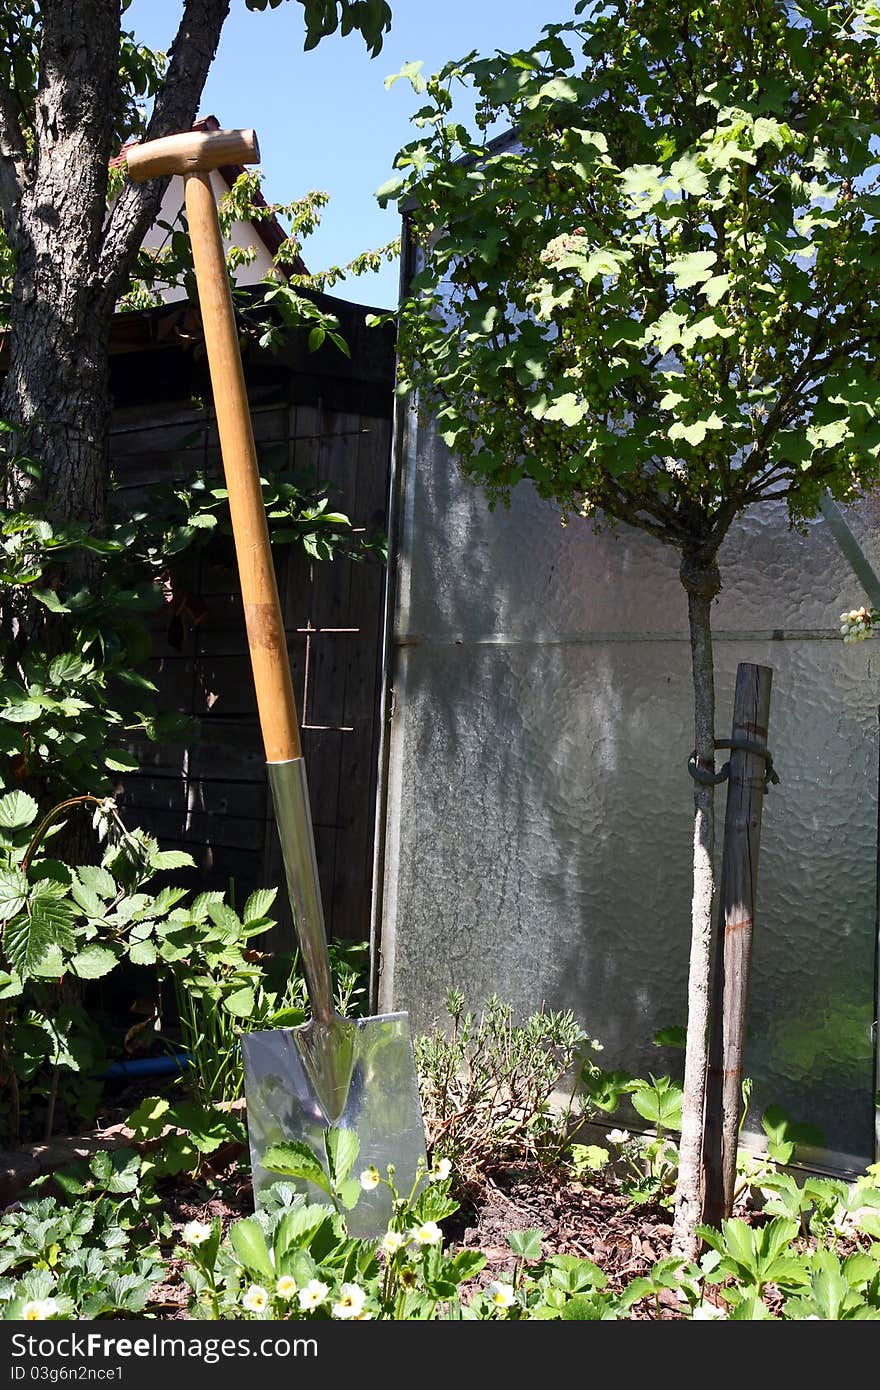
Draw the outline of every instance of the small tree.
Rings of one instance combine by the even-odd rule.
[[[566,26],[549,25],[533,49],[449,65],[426,84],[413,64],[403,71],[427,100],[415,118],[420,136],[397,155],[400,176],[380,190],[380,199],[399,198],[423,250],[423,265],[401,310],[402,389],[418,388],[435,407],[441,431],[467,477],[499,501],[523,478],[569,515],[615,517],[678,549],[690,624],[697,769],[714,772],[715,741],[711,606],[721,587],[717,551],[738,513],[763,501],[785,499],[794,523],[814,514],[823,488],[843,499],[877,480],[880,452],[878,185],[871,140],[879,100],[878,5],[800,0],[606,1]],[[714,880],[713,786],[694,782],[694,867],[684,1107],[675,1224],[676,1248],[693,1252],[703,1193],[703,1135]],[[470,87],[476,96],[476,135],[453,118],[453,87]],[[515,128],[516,142],[489,140],[504,125]]]

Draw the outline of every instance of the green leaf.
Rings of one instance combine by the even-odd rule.
[[[858,1228],[861,1232],[875,1240],[880,1241],[880,1212],[864,1211],[858,1217]]]
[[[121,1194],[135,1191],[139,1184],[140,1162],[139,1155],[129,1148],[120,1148],[112,1153],[102,1150],[93,1155],[89,1164],[90,1171],[104,1190],[112,1194]]]
[[[74,881],[71,887],[71,894],[75,902],[84,910],[88,917],[102,920],[107,909],[106,903],[93,891],[80,882]]]
[[[156,945],[151,940],[134,941],[129,948],[129,959],[133,964],[150,966],[156,962],[158,953]]]
[[[71,965],[74,972],[80,979],[98,979],[109,973],[117,963],[117,956],[109,947],[96,943],[91,943],[72,958]]]
[[[524,1260],[539,1260],[542,1255],[542,1231],[535,1229],[509,1232],[507,1239],[513,1254]]]
[[[6,921],[14,916],[23,909],[29,892],[29,885],[25,876],[16,870],[12,869],[0,872],[0,920]]]
[[[712,267],[717,263],[717,255],[713,250],[704,252],[693,252],[673,258],[668,264],[668,272],[672,274],[676,288],[682,290],[701,284],[710,278]]]
[[[650,202],[659,202],[663,195],[662,171],[658,165],[635,164],[621,172],[621,183],[623,191],[628,197],[639,200],[644,197]]]
[[[266,1281],[267,1287],[272,1288],[276,1279],[275,1269],[271,1260],[264,1232],[254,1219],[249,1218],[233,1223],[229,1231],[229,1240],[240,1262],[250,1274],[255,1274]]]
[[[60,655],[53,660],[49,669],[49,680],[51,685],[58,685],[74,680],[83,674],[87,668],[79,655],[73,652],[69,652]]]
[[[352,1178],[337,1184],[337,1196],[346,1210],[352,1210],[360,1199],[361,1189],[358,1179]]]
[[[573,393],[565,393],[555,399],[545,412],[545,419],[553,421],[560,421],[566,425],[571,426],[578,424],[588,412],[588,407],[586,403]]]
[[[816,448],[831,448],[842,442],[850,432],[849,420],[841,419],[822,425],[812,425],[806,429],[806,439]]]
[[[404,186],[405,180],[399,176],[391,178],[381,185],[376,191],[374,195],[382,207],[385,207],[392,198],[396,198],[399,192]]]
[[[114,749],[104,754],[104,764],[110,771],[128,772],[137,771],[140,765],[137,759],[124,750]]]
[[[666,1077],[661,1077],[647,1082],[641,1082],[632,1090],[632,1102],[635,1109],[647,1120],[664,1129],[677,1129],[681,1127],[683,1093],[681,1086]]]
[[[608,1166],[610,1154],[608,1149],[598,1145],[571,1144],[571,1159],[577,1174],[587,1171],[592,1172],[599,1172]]]
[[[38,813],[38,804],[29,794],[16,790],[0,796],[0,828],[7,829],[17,829],[31,825]]]
[[[719,303],[732,285],[730,274],[722,273],[710,277],[702,286],[702,292],[709,304],[713,306]]]
[[[103,899],[109,900],[115,897],[118,892],[116,883],[112,875],[103,867],[82,865],[77,867],[76,875],[81,884]]]
[[[23,984],[20,978],[17,974],[4,971],[0,971],[0,999],[7,999],[19,997],[23,992]]]
[[[186,852],[174,850],[162,851],[152,851],[150,858],[150,866],[157,870],[168,870],[184,868],[196,868],[195,862],[192,856]]]
[[[421,70],[424,65],[423,60],[405,62],[397,73],[384,78],[384,86],[387,91],[400,79],[408,80],[411,84],[414,91],[418,93],[425,91],[427,83],[421,75]]]
[[[672,1026],[660,1030],[655,1034],[652,1040],[654,1046],[684,1049],[686,1045],[686,1027]]]
[[[282,1217],[276,1230],[274,1238],[275,1268],[283,1273],[288,1271],[282,1267],[292,1251],[307,1248],[318,1230],[328,1218],[332,1216],[334,1209],[328,1205],[302,1202],[300,1205],[286,1212]]]
[[[278,892],[277,888],[264,888],[257,890],[250,895],[245,904],[243,912],[243,921],[246,926],[266,917],[274,902]]]
[[[208,914],[211,919],[222,931],[236,935],[241,931],[242,925],[235,911],[226,902],[222,901],[208,903]]]
[[[299,1141],[287,1141],[269,1146],[261,1161],[261,1166],[269,1171],[311,1182],[330,1196],[332,1192],[328,1177],[319,1161],[306,1144]]]
[[[675,422],[668,430],[668,437],[671,442],[682,439],[694,446],[700,445],[705,438],[707,431],[707,421],[699,420],[690,424],[685,424],[679,421]]]
[[[670,167],[670,176],[675,186],[683,192],[695,196],[702,196],[708,192],[708,180],[706,174],[700,169],[696,157],[689,155],[680,158],[672,163]]]
[[[324,1141],[329,1171],[335,1184],[339,1187],[348,1178],[358,1155],[360,1147],[358,1136],[353,1130],[330,1128],[325,1132]]]
[[[446,1265],[444,1272],[456,1285],[474,1277],[481,1272],[487,1262],[487,1257],[482,1251],[464,1249],[458,1252]]]
[[[613,1113],[617,1108],[623,1095],[628,1094],[637,1083],[630,1073],[618,1070],[608,1072],[602,1071],[596,1076],[584,1076],[583,1087],[585,1094],[595,1106],[607,1113]]]
[[[4,935],[4,946],[9,960],[22,979],[34,974],[52,947],[67,952],[73,951],[75,941],[72,923],[72,911],[69,904],[46,892],[33,894],[25,911],[7,923]]]
[[[564,1305],[560,1314],[561,1320],[614,1320],[614,1314],[609,1302],[600,1295],[591,1295],[579,1294],[568,1300]]]
[[[69,607],[62,602],[55,591],[50,589],[31,588],[29,591],[31,595],[45,606],[48,610],[57,614],[65,614],[70,612]]]
[[[159,1137],[169,1123],[170,1104],[166,1098],[154,1096],[144,1099],[129,1116],[126,1124],[141,1138],[147,1140]]]
[[[255,993],[253,987],[246,986],[238,989],[223,999],[223,1005],[227,1012],[236,1017],[245,1018],[251,1018],[255,1008]]]

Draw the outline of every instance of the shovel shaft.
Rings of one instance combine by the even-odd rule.
[[[296,928],[314,1024],[331,1024],[334,1020],[332,985],[316,859],[305,764],[303,758],[266,764],[272,793],[290,901]]]
[[[308,794],[283,621],[273,563],[220,228],[209,174],[193,173],[185,177],[186,208],[240,580],[259,715],[290,899],[314,1021],[318,1024],[333,1022],[332,988]]]
[[[223,247],[210,175],[198,172],[185,177],[186,207],[222,457],[228,494],[260,723],[268,763],[279,762],[301,757],[298,721],[280,606]]]

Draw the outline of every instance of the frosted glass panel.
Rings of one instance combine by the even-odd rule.
[[[476,1007],[494,990],[525,1014],[542,1004],[571,1007],[591,1034],[605,1042],[605,1063],[642,1071],[675,1068],[681,1057],[650,1046],[657,1028],[684,1022],[689,928],[692,710],[685,605],[675,553],[628,529],[599,535],[578,519],[562,529],[556,512],[523,487],[506,513],[463,484],[442,445],[412,415],[401,457],[400,573],[394,623],[384,899],[382,1008],[408,1008],[420,1028],[441,1013],[445,990],[458,985]],[[837,636],[837,615],[863,598],[823,521],[795,534],[778,507],[752,512],[726,543],[720,560],[725,587],[714,609],[720,738],[728,734],[736,665],[744,659],[774,668],[770,743],[782,780],[765,801],[747,1063],[755,1082],[753,1124],[770,1101],[824,1129],[828,1160],[841,1167],[873,1159],[873,1015],[877,868],[878,658],[874,643],[845,648]],[[847,513],[876,565],[871,505]]]

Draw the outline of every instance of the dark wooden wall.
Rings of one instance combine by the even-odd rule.
[[[155,833],[164,848],[181,847],[193,854],[199,871],[183,876],[199,888],[230,888],[239,907],[255,885],[284,883],[266,782],[241,603],[228,539],[174,562],[167,602],[152,624],[153,654],[145,670],[159,687],[161,708],[193,715],[192,731],[183,744],[139,744],[142,772],[122,779],[122,803],[127,819]],[[299,546],[275,553],[309,779],[316,844],[328,932],[337,938],[367,939],[369,932],[378,735],[378,711],[384,570],[378,561],[311,562]],[[245,363],[257,449],[271,466],[286,459],[294,468],[335,486],[331,504],[370,533],[385,530],[391,430],[393,343],[387,331],[365,329],[363,308],[326,299],[339,316],[352,353],[350,362],[332,347],[311,356],[296,342],[280,357],[248,351]],[[191,343],[192,311],[177,308],[121,320],[112,373],[116,401],[111,454],[121,498],[135,504],[158,479],[187,478],[199,469],[219,470],[217,442],[203,362]],[[288,940],[289,918],[285,915],[275,945]]]

